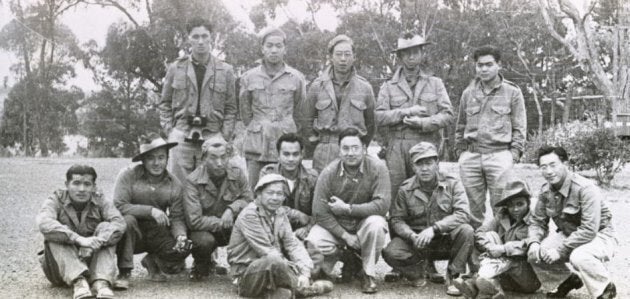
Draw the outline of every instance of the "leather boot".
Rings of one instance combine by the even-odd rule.
[[[610,282],[607,286],[604,291],[601,295],[596,298],[599,299],[609,299],[616,298],[617,293],[616,291],[616,287],[614,283]]]
[[[547,298],[564,298],[572,290],[581,288],[583,285],[583,283],[577,274],[572,274],[556,288],[558,289],[551,292],[547,292]]]

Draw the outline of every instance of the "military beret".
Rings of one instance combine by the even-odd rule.
[[[513,175],[508,175],[510,176],[506,178],[506,182],[499,201],[495,205],[495,207],[499,207],[504,206],[508,203],[510,199],[518,197],[522,197],[526,198],[529,205],[531,195],[527,183],[517,178]]]
[[[430,157],[438,157],[437,149],[436,148],[432,143],[426,142],[420,142],[412,147],[409,151],[410,154],[412,158],[412,162],[414,163],[421,159],[427,158]]]
[[[212,148],[228,147],[227,146],[227,141],[219,134],[215,134],[203,142],[202,147],[202,153],[205,153]]]
[[[334,38],[330,40],[327,47],[328,53],[332,53],[333,50],[336,45],[342,42],[347,42],[351,44],[352,47],[353,45],[353,40],[349,37],[347,35],[341,34],[334,37]]]
[[[254,192],[256,192],[262,189],[271,183],[280,182],[287,184],[286,178],[281,175],[273,173],[270,174],[267,174],[260,178],[255,187],[254,188]]]

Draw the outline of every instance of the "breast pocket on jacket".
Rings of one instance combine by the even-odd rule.
[[[318,99],[314,107],[317,109],[317,123],[319,126],[327,128],[331,126],[335,123],[336,112],[333,105],[332,99],[325,97],[327,98]]]

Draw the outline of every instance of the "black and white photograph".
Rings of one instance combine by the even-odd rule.
[[[630,298],[630,210],[630,0],[0,0],[0,284],[0,298],[396,298],[535,299],[550,298],[595,299]]]

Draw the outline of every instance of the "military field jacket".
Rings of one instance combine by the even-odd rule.
[[[90,237],[94,236],[104,242],[104,246],[108,246],[115,245],[122,237],[126,228],[126,224],[122,216],[111,201],[107,200],[99,193],[94,193],[79,216],[72,205],[68,190],[57,190],[49,198],[45,200],[36,218],[37,225],[45,240],[51,242],[71,244],[76,244],[76,240],[80,237]]]
[[[406,240],[411,240],[412,235],[434,225],[437,227],[440,233],[448,233],[452,230],[463,224],[468,223],[470,211],[467,196],[461,183],[454,177],[441,174],[438,177],[438,185],[429,199],[420,188],[420,184],[415,176],[405,180],[399,189],[396,200],[394,201],[390,210],[390,225],[395,234]]]

